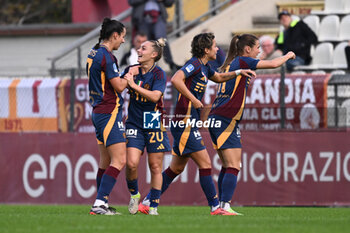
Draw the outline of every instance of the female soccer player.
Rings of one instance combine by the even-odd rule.
[[[120,170],[124,167],[126,159],[126,150],[125,139],[123,135],[125,131],[122,120],[122,110],[123,100],[120,93],[127,87],[127,81],[120,78],[117,61],[111,51],[117,50],[124,41],[126,30],[124,25],[118,21],[105,18],[101,27],[99,41],[88,54],[86,70],[89,78],[89,86],[90,102],[93,108],[92,117],[92,121],[95,128],[97,141],[100,154],[99,168],[96,179],[97,183],[97,197],[90,211],[91,215],[101,214],[104,215],[113,215],[118,214],[115,209],[108,206],[108,199]]]
[[[202,138],[196,124],[192,125],[188,122],[196,122],[200,120],[200,110],[203,106],[201,100],[204,94],[208,78],[215,82],[219,83],[227,81],[235,77],[241,73],[248,77],[255,76],[255,73],[249,70],[234,71],[226,73],[217,73],[209,67],[208,61],[216,59],[217,48],[215,38],[212,33],[204,33],[194,36],[191,46],[191,52],[193,56],[171,79],[172,84],[179,92],[179,94],[175,110],[175,120],[178,124],[171,126],[171,132],[174,138],[173,151],[174,156],[169,167],[163,173],[162,193],[166,190],[175,177],[183,171],[189,159],[192,158],[199,168],[200,179],[200,183],[208,201],[208,204],[211,208],[211,215],[225,215],[230,213],[222,211],[219,207],[219,202],[217,197],[215,187],[211,175],[211,162],[207,151],[203,143]],[[140,204],[139,211],[147,214],[148,208],[147,204],[149,196]]]
[[[221,128],[209,128],[214,147],[217,151],[222,163],[222,168],[218,180],[218,187],[220,206],[222,209],[231,213],[238,214],[229,206],[236,186],[238,173],[239,173],[241,160],[241,138],[238,124],[242,118],[245,103],[246,93],[250,81],[250,77],[248,77],[242,73],[242,74],[224,83],[220,84],[217,95],[209,115],[209,119],[221,120]],[[228,54],[222,66],[220,67],[221,71],[229,70],[230,71],[240,69],[249,69],[253,70],[260,69],[276,68],[284,64],[287,60],[295,58],[295,54],[290,52],[283,56],[270,60],[260,60],[256,58],[260,51],[259,39],[253,35],[247,34],[234,36],[231,41]]]
[[[165,40],[162,38],[156,41],[153,40],[144,42],[138,50],[138,61],[140,64],[139,73],[134,77],[129,73],[125,75],[129,87],[130,99],[130,103],[128,109],[128,117],[126,121],[127,155],[126,178],[131,197],[128,209],[131,214],[137,214],[140,196],[137,179],[138,178],[137,169],[140,159],[145,147],[147,148],[148,157],[148,161],[151,173],[150,209],[149,215],[158,215],[157,208],[160,198],[162,182],[162,167],[164,152],[170,151],[171,149],[167,133],[161,125],[160,117],[163,112],[163,93],[166,87],[166,74],[156,63],[162,56]],[[153,121],[154,116],[160,121]],[[128,72],[128,67],[124,72]],[[151,117],[148,121],[147,117]],[[149,123],[154,125],[147,125]]]

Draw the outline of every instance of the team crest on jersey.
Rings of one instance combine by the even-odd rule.
[[[114,72],[119,72],[119,71],[115,63],[113,63],[113,66]]]
[[[190,64],[185,67],[187,68],[185,68],[188,73],[189,73],[194,70],[194,66],[191,64]]]
[[[145,89],[149,90],[150,88],[150,86],[147,82],[144,86]]]
[[[202,72],[203,77],[200,79],[203,80],[205,82],[209,81],[208,80],[207,76]]]

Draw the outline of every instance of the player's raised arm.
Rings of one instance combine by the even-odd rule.
[[[276,68],[281,66],[290,59],[295,59],[295,55],[294,52],[288,52],[286,55],[272,59],[273,60],[260,60],[257,64],[256,68],[259,69],[265,69]]]
[[[256,73],[253,71],[249,69],[238,69],[240,70],[230,71],[232,72],[221,73],[215,72],[213,76],[209,78],[213,81],[217,83],[220,83],[225,82],[236,77],[241,74],[248,77],[256,77]]]

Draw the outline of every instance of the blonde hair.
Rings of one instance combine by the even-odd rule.
[[[160,38],[156,40],[151,40],[152,46],[155,52],[159,53],[158,54],[155,58],[155,62],[159,61],[161,58],[163,53],[163,49],[166,45],[166,39],[164,38]]]

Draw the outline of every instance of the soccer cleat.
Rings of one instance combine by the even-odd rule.
[[[139,192],[137,194],[133,195],[131,195],[130,201],[128,207],[129,213],[132,214],[136,214],[138,212],[138,208],[140,197],[141,196]]]
[[[146,205],[145,205],[142,203],[140,203],[138,207],[138,211],[141,213],[148,215],[149,213],[149,211],[150,207]]]
[[[110,207],[109,205],[108,209],[116,215],[122,215],[120,214],[122,213],[118,212],[117,211],[114,207]]]
[[[211,215],[237,215],[233,213],[231,213],[221,208],[216,209],[215,211],[211,211]]]
[[[149,209],[149,215],[157,215],[155,216],[159,215],[157,211],[157,208],[151,207]]]
[[[244,215],[233,210],[230,206],[230,202],[221,202],[221,207],[223,210],[229,212],[227,213],[231,213],[231,215]]]
[[[210,214],[213,215],[223,215],[224,212],[223,211],[221,208],[217,208],[215,211],[211,211]]]
[[[242,216],[244,215],[235,211],[230,207],[231,208],[229,208],[226,210],[224,210],[235,215],[239,215]]]
[[[90,215],[116,215],[116,212],[113,211],[108,208],[104,205],[100,205],[102,206],[92,206],[91,210],[90,211]]]

